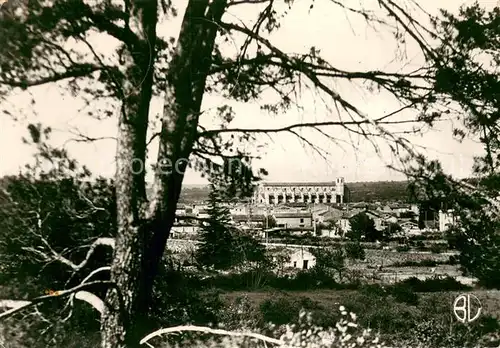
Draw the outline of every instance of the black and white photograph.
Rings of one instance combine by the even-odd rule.
[[[0,0],[0,348],[500,348],[500,0]]]

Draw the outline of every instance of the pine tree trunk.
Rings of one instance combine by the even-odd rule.
[[[147,202],[145,176],[146,142],[150,101],[152,95],[154,50],[156,39],[157,5],[155,1],[131,1],[129,27],[135,38],[128,41],[127,54],[123,68],[127,77],[120,91],[122,99],[122,107],[120,111],[116,164],[117,170],[115,180],[117,207],[117,233],[113,258],[111,266],[111,279],[116,285],[116,289],[109,289],[105,300],[106,305],[101,322],[101,348],[113,348],[138,347],[140,336],[143,332],[137,324],[142,323],[148,311],[143,305],[147,296],[144,290],[143,269],[144,258],[147,242],[147,227],[145,220],[147,209]]]
[[[160,169],[156,171],[154,196],[150,208],[150,215],[152,237],[148,246],[148,257],[146,261],[146,266],[148,270],[145,286],[147,292],[151,293],[155,276],[163,256],[171,228],[174,222],[177,203],[180,195],[185,172],[197,135],[200,111],[213,50],[219,22],[227,4],[227,0],[190,0],[186,9],[175,53],[169,69],[168,84],[166,89],[159,149],[157,160],[158,164],[170,163],[174,166],[167,171]]]
[[[144,175],[137,174],[137,168],[132,169],[131,165],[145,159],[146,147],[147,111],[149,111],[150,87],[143,82],[140,93],[133,93],[124,101],[120,124],[117,155],[117,172],[116,176],[118,232],[111,269],[111,280],[117,284],[118,291],[109,289],[106,299],[106,309],[101,323],[102,348],[133,348],[139,346],[139,340],[153,328],[147,324],[154,282],[163,256],[170,230],[174,221],[177,202],[180,195],[185,169],[196,138],[200,109],[217,30],[217,26],[226,6],[227,0],[190,0],[184,17],[176,51],[169,73],[158,158],[159,164],[168,159],[175,166],[171,172],[158,170],[155,177],[155,192],[150,204],[146,206]],[[139,18],[150,40],[155,34],[151,24],[156,25],[156,3],[153,18],[151,8],[144,8],[152,2],[141,1],[143,18]]]

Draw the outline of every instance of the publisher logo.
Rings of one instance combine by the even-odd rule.
[[[463,323],[468,323],[476,320],[480,316],[482,308],[481,303],[478,298],[474,295],[468,294],[463,294],[458,296],[455,300],[453,304],[453,309],[455,316],[457,320]]]

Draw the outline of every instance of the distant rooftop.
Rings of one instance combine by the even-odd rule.
[[[262,182],[263,187],[264,186],[336,186],[336,182]]]
[[[266,220],[266,216],[264,215],[232,215],[233,222],[234,221],[239,222],[243,222],[249,220],[254,222],[257,221],[264,221]]]
[[[303,212],[279,212],[274,214],[275,218],[312,218],[312,214],[311,213]]]

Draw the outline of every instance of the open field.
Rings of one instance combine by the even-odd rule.
[[[448,261],[450,256],[457,254],[453,252],[441,253],[440,254],[423,251],[414,251],[402,252],[387,250],[365,249],[366,259],[361,263],[366,264],[388,266],[398,263],[410,261],[417,261],[431,260],[441,262]]]
[[[392,283],[412,277],[418,278],[422,280],[436,276],[449,276],[453,277],[464,284],[471,285],[475,282],[475,278],[463,277],[457,265],[440,264],[433,267],[429,266],[412,266],[402,267],[396,265],[408,262],[413,262],[434,261],[440,263],[446,263],[455,252],[434,253],[423,251],[416,251],[400,252],[393,250],[369,249],[365,249],[365,260],[348,261],[348,269],[357,272],[366,280],[381,283]],[[171,240],[167,243],[169,250],[175,253],[183,253],[187,255],[195,252],[198,242],[187,240]],[[298,245],[288,245],[287,248],[293,248],[308,247]]]
[[[476,280],[474,278],[462,276],[461,272],[458,265],[442,264],[434,266],[409,266],[403,267],[395,265],[407,262],[412,262],[433,261],[443,263],[448,262],[450,257],[456,253],[443,253],[439,254],[427,252],[402,252],[382,250],[365,249],[366,256],[365,260],[353,262],[348,265],[349,269],[359,272],[364,278],[383,283],[392,283],[414,277],[423,280],[437,276],[449,276],[454,278],[463,284],[470,285],[474,284]]]

